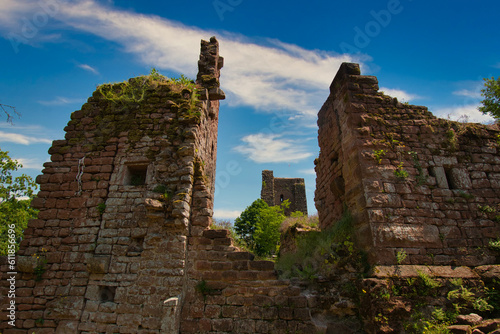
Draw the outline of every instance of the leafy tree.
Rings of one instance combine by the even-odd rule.
[[[16,171],[23,166],[17,161],[10,158],[8,152],[0,150],[0,255],[6,255],[9,243],[8,236],[9,228],[14,225],[16,248],[16,252],[22,238],[24,229],[26,229],[28,221],[37,216],[37,210],[30,207],[31,200],[33,199],[36,188],[36,184],[31,177],[24,174],[13,178],[12,172]]]
[[[479,106],[479,110],[484,114],[489,114],[498,121],[500,120],[500,76],[496,80],[493,76],[491,79],[484,78],[485,83],[484,84],[485,87],[481,90],[481,94],[485,99],[480,102],[484,105],[480,107]]]
[[[259,255],[263,256],[277,253],[279,245],[280,235],[279,229],[281,224],[285,218],[284,209],[290,205],[288,201],[283,202],[281,206],[277,206],[269,207],[267,203],[261,199],[257,199],[248,207],[247,207],[235,221],[235,230],[241,239],[245,241],[249,248]]]

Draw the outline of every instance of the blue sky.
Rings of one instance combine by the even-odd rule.
[[[211,0],[198,1],[74,0],[0,0],[0,103],[15,106],[23,116],[10,125],[2,117],[0,125],[0,147],[25,165],[22,171],[34,177],[40,173],[52,140],[63,139],[65,127],[72,111],[78,110],[99,84],[122,81],[134,76],[148,74],[153,66],[165,75],[178,77],[181,73],[193,78],[196,74],[200,40],[216,35],[220,43],[220,54],[226,58],[220,83],[228,98],[221,102],[215,208],[215,218],[233,218],[260,196],[262,169],[272,169],[276,177],[305,177],[309,213],[315,213],[314,200],[315,177],[313,161],[318,155],[316,115],[328,95],[328,88],[341,62],[360,62],[363,74],[378,76],[381,90],[404,101],[427,106],[435,115],[455,119],[465,114],[471,121],[490,123],[492,119],[477,112],[483,77],[500,76],[500,40],[498,24],[499,2],[491,0],[477,1],[425,1],[421,0],[355,1],[311,1]]]

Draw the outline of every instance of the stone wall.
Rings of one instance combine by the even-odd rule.
[[[131,79],[123,83],[100,86],[82,107],[71,115],[64,140],[55,140],[49,151],[51,158],[38,178],[41,189],[32,205],[40,210],[38,219],[30,221],[17,257],[15,329],[3,320],[0,329],[4,334],[97,333],[306,333],[326,330],[330,323],[324,319],[333,304],[340,314],[353,315],[354,304],[341,301],[341,293],[329,296],[277,277],[273,262],[254,260],[254,256],[235,247],[228,230],[210,230],[213,207],[219,101],[225,97],[219,86],[219,77],[223,59],[219,57],[217,40],[213,38],[208,42],[202,41],[196,91],[194,84],[171,81],[154,74]],[[7,319],[7,259],[1,258],[2,319]]]
[[[292,212],[299,211],[306,215],[307,215],[307,204],[305,188],[305,183],[303,178],[274,178],[273,171],[267,170],[262,170],[262,180],[261,199],[265,201],[270,206],[280,205],[284,200],[289,200],[290,204],[289,208],[285,209],[285,214],[289,216]]]
[[[316,160],[317,184],[315,203],[319,213],[320,225],[323,229],[333,225],[345,209],[351,210],[356,222],[356,231],[360,244],[368,251],[372,263],[395,264],[397,254],[407,254],[405,264],[455,264],[473,266],[495,263],[495,255],[488,247],[489,241],[500,237],[500,165],[499,130],[494,126],[461,123],[437,118],[424,107],[402,103],[378,91],[377,77],[360,75],[358,64],[343,63],[330,87],[330,95],[318,114],[320,157]]]
[[[82,109],[73,113],[67,127],[65,139],[55,141],[50,149],[51,161],[44,165],[43,175],[39,176],[40,191],[32,205],[40,210],[37,220],[30,221],[17,258],[17,330],[6,329],[5,333],[108,333],[174,333],[180,326],[180,306],[186,294],[187,275],[185,270],[189,234],[201,234],[210,222],[214,189],[219,100],[225,97],[219,86],[219,72],[223,60],[218,54],[218,42],[213,38],[208,42],[202,41],[197,92],[194,84],[174,82],[153,75],[134,78],[119,84],[100,86]],[[2,329],[10,327],[2,321]]]

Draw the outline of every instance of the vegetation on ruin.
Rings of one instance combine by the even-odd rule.
[[[204,301],[206,301],[206,297],[215,291],[213,288],[211,288],[205,280],[201,280],[195,287],[195,290],[199,293],[203,295]]]
[[[44,248],[41,248],[41,252],[39,253],[35,253],[31,256],[34,260],[35,266],[33,272],[35,277],[35,281],[41,281],[42,279],[42,275],[46,272],[47,268],[46,269],[47,260],[45,254],[48,251]]]
[[[318,229],[319,219],[318,215],[307,216],[299,211],[291,213],[290,217],[285,218],[279,229],[282,233],[291,228],[297,227],[301,228],[314,229]]]
[[[83,135],[68,140],[70,144],[81,144],[89,151],[95,151],[103,148],[110,138],[117,137],[124,132],[128,134],[128,142],[132,147],[144,136],[154,137],[165,133],[156,127],[160,123],[159,119],[148,118],[148,114],[156,112],[156,104],[161,103],[167,105],[175,116],[172,120],[167,132],[169,136],[181,136],[178,130],[181,122],[199,122],[202,116],[197,88],[194,81],[182,75],[178,78],[169,78],[161,74],[154,67],[149,74],[136,77],[120,83],[112,83],[99,85],[88,103],[84,104],[81,109],[85,115],[92,115],[93,122],[86,126],[95,127],[96,136],[88,143]],[[79,118],[73,118],[67,125],[77,130],[84,130]],[[149,152],[147,157],[154,158],[154,152]],[[101,104],[101,108],[96,108],[96,104]]]
[[[383,149],[379,149],[381,150],[374,150],[374,158],[377,162],[379,165],[381,162],[383,157],[386,155],[387,151]]]
[[[403,278],[396,275],[389,278],[372,287],[367,291],[363,289],[363,298],[368,298],[380,313],[374,317],[375,323],[381,327],[390,327],[394,330],[400,326],[407,333],[450,333],[448,326],[456,324],[458,315],[467,315],[471,313],[476,313],[486,318],[498,317],[500,310],[498,287],[500,282],[494,280],[487,282],[457,278],[446,279],[434,277],[419,270],[416,277],[407,277]]]
[[[296,277],[311,280],[321,277],[329,277],[340,271],[354,271],[360,273],[366,272],[369,268],[366,261],[366,257],[355,245],[352,217],[347,211],[341,219],[328,229],[324,231],[312,230],[297,238],[296,243],[297,246],[296,251],[280,255],[276,264],[276,267],[279,272],[281,277],[287,278]]]
[[[500,120],[500,76],[496,80],[493,76],[492,78],[484,78],[484,87],[481,91],[481,95],[485,98],[481,101],[482,105],[478,109],[484,114],[488,114],[494,118],[498,121]]]
[[[409,174],[404,168],[404,162],[400,162],[397,166],[395,170],[394,171],[394,175],[399,178],[404,180],[404,179],[408,178]]]
[[[15,225],[14,232],[15,230],[15,250],[18,250],[20,241],[22,240],[24,230],[27,228],[28,221],[37,217],[38,211],[31,207],[31,202],[34,197],[36,189],[36,184],[32,178],[24,174],[14,177],[12,174],[23,166],[16,160],[11,159],[7,151],[0,150],[0,255],[7,255],[9,247],[9,225]]]

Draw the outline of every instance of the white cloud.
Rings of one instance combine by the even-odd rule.
[[[218,209],[214,209],[214,216],[213,214],[214,219],[228,219],[233,220],[240,216],[240,215],[242,211],[240,210],[234,210]]]
[[[453,120],[457,120],[464,117],[463,116],[467,116],[469,122],[488,123],[495,121],[491,116],[481,113],[478,109],[478,105],[472,104],[470,105],[466,105],[437,108],[431,111],[438,117],[445,118],[449,118]]]
[[[404,102],[409,102],[409,101],[421,98],[420,96],[406,92],[400,89],[393,89],[384,87],[380,87],[380,89],[379,90],[385,92],[383,93],[392,97],[396,97],[399,101]]]
[[[309,169],[298,170],[300,171],[298,172],[304,174],[309,175],[316,175],[315,169],[313,168]]]
[[[10,142],[18,144],[27,145],[41,143],[47,144],[51,144],[52,140],[44,138],[33,137],[21,134],[12,133],[8,133],[3,131],[0,131],[0,142]]]
[[[18,158],[14,160],[17,160],[23,167],[23,169],[33,169],[40,170],[40,172],[43,168],[43,162],[37,159],[27,158]]]
[[[221,55],[225,57],[225,67],[222,72],[222,88],[228,95],[230,103],[234,105],[246,105],[267,111],[286,109],[294,116],[314,117],[328,94],[328,87],[342,62],[361,61],[363,56],[341,55],[330,52],[304,49],[296,45],[288,44],[275,40],[267,40],[266,46],[253,43],[242,36],[205,30],[188,26],[157,16],[140,14],[117,9],[111,5],[100,4],[95,0],[78,0],[73,2],[59,1],[54,18],[77,30],[87,32],[122,45],[126,52],[136,55],[144,64],[183,73],[192,77],[196,74],[200,40],[217,34],[220,43]],[[33,12],[33,6],[40,8],[34,0],[27,0],[22,7],[12,0],[8,0],[9,6],[3,6],[5,17],[11,13],[18,17],[21,11],[28,13]],[[12,21],[0,22],[0,26],[7,30],[12,27]],[[39,34],[50,32],[41,30]]]
[[[55,99],[47,101],[36,101],[40,104],[47,106],[57,106],[75,103],[83,103],[84,101],[83,99],[77,98],[76,98],[56,97]]]
[[[89,66],[91,65],[85,64],[79,64],[78,67],[82,69],[90,72],[97,75],[99,74],[99,71],[93,67]]]
[[[289,139],[282,138],[282,135],[274,134],[267,134],[259,133],[245,136],[241,139],[245,144],[234,147],[234,150],[247,156],[251,160],[258,163],[295,163],[310,157],[314,154],[307,152],[306,148],[298,143],[298,141]]]
[[[481,94],[480,89],[475,90],[461,89],[462,90],[455,91],[454,90],[453,95],[462,96],[471,98],[480,99],[481,98]]]

